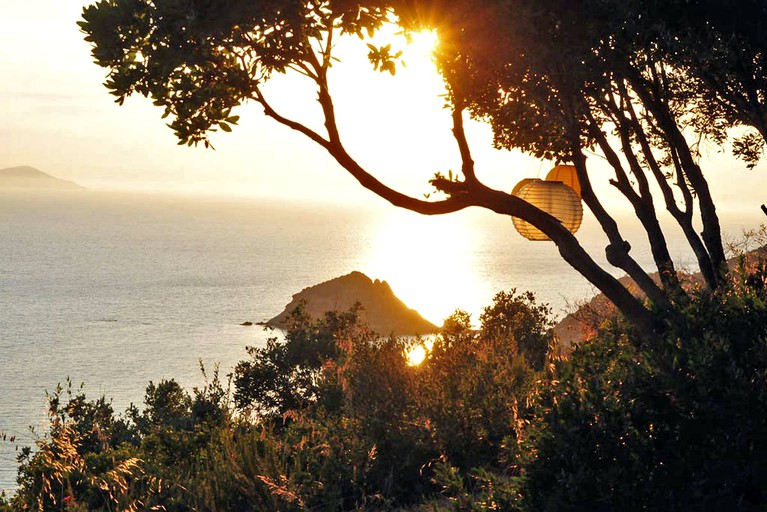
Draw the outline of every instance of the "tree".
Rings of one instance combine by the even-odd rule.
[[[239,120],[231,111],[246,100],[260,104],[267,116],[311,139],[325,150],[364,187],[396,206],[428,215],[446,214],[474,206],[521,218],[549,235],[566,261],[607,296],[646,337],[659,329],[659,318],[584,250],[575,237],[553,216],[510,194],[489,188],[477,178],[463,122],[467,113],[492,124],[496,146],[521,149],[538,157],[575,164],[585,201],[609,239],[607,262],[629,274],[657,310],[673,315],[687,302],[658,220],[651,182],[661,191],[662,202],[686,235],[709,289],[725,285],[726,267],[717,212],[696,152],[701,138],[724,144],[730,127],[738,123],[759,124],[738,101],[711,101],[717,91],[706,79],[691,80],[707,61],[709,48],[699,32],[727,2],[709,1],[691,15],[674,20],[649,0],[637,7],[613,0],[458,0],[331,0],[250,2],[243,0],[101,0],[83,10],[81,25],[98,64],[110,69],[106,86],[120,103],[134,92],[149,97],[172,119],[169,124],[183,144],[210,144],[205,134],[216,129],[227,131]],[[435,57],[447,88],[447,102],[452,111],[452,131],[462,159],[458,178],[436,174],[430,183],[445,196],[438,200],[420,200],[388,187],[347,153],[337,122],[328,78],[337,37],[350,34],[362,37],[393,21],[407,30],[435,28],[441,41]],[[630,254],[630,246],[594,191],[584,150],[600,151],[616,173],[611,182],[627,199],[645,229],[660,278],[658,285]],[[263,85],[274,73],[297,72],[314,83],[325,126],[321,132],[280,114],[264,94]],[[396,56],[386,47],[372,48],[369,57],[377,69],[394,72]],[[734,45],[759,56],[764,45],[753,31]],[[743,59],[731,64],[721,57],[717,76],[728,76]],[[740,24],[722,24],[718,38],[740,33]],[[670,29],[686,34],[680,45],[665,44]],[[741,154],[754,154],[753,138],[739,146]],[[762,76],[750,76],[761,92]],[[752,11],[763,19],[765,13],[754,4]],[[699,236],[696,221],[704,228]]]
[[[525,357],[531,366],[537,370],[542,370],[552,337],[551,328],[554,324],[551,320],[551,309],[548,305],[537,303],[533,292],[527,291],[518,295],[515,288],[508,292],[502,291],[497,293],[491,306],[485,308],[480,318],[481,324],[480,336],[485,340],[496,339],[505,339],[516,347],[517,352]]]
[[[241,361],[235,366],[234,379],[236,390],[234,396],[237,406],[242,409],[251,408],[262,418],[281,417],[288,411],[302,409],[314,403],[322,393],[322,374],[328,361],[340,358],[344,339],[350,344],[359,344],[373,337],[369,330],[359,322],[359,306],[342,313],[331,311],[315,322],[300,305],[289,316],[285,342],[280,341],[275,337],[269,339],[265,347],[246,347],[251,359]]]

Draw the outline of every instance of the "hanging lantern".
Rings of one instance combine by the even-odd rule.
[[[575,166],[562,164],[556,166],[550,170],[546,177],[546,181],[559,181],[572,188],[580,199],[581,195],[581,189]]]
[[[582,219],[583,212],[580,198],[572,188],[559,181],[546,181],[538,179],[530,179],[528,183],[514,189],[513,195],[522,199],[553,216],[561,222],[572,234],[579,229]],[[517,217],[512,217],[515,228],[525,238],[536,241],[546,241],[550,239],[547,235],[529,223]]]
[[[512,195],[517,196],[518,193],[521,188],[526,185],[536,180],[537,179],[530,178],[527,178],[523,179],[515,185],[511,193]]]

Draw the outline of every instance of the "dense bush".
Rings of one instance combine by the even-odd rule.
[[[691,301],[680,320],[669,326],[666,335],[641,344],[629,330],[614,325],[589,343],[582,344],[559,368],[559,373],[542,395],[534,426],[529,430],[527,442],[532,455],[526,463],[522,491],[530,510],[763,510],[767,501],[767,307],[764,302],[764,280],[749,279],[746,286],[735,286],[720,295],[702,294]]]
[[[483,318],[483,328],[479,333],[472,331],[467,313],[458,312],[446,320],[441,335],[435,340],[429,357],[418,370],[420,376],[418,391],[421,414],[429,423],[438,450],[450,463],[464,470],[474,467],[497,467],[503,460],[502,447],[508,443],[514,443],[530,387],[534,379],[534,372],[523,356],[519,356],[515,338],[508,336],[487,336],[487,319],[493,318],[493,310],[488,307]]]
[[[518,296],[513,293],[500,295],[482,317],[483,330],[472,330],[467,314],[459,312],[446,321],[444,331],[433,340],[381,338],[359,323],[357,309],[312,320],[300,310],[295,312],[284,340],[273,339],[263,348],[249,348],[250,358],[235,367],[233,404],[217,376],[202,389],[188,394],[174,380],[148,384],[143,410],[133,407],[117,418],[107,400],[89,401],[80,393],[59,390],[50,397],[51,425],[35,451],[24,451],[19,471],[19,490],[12,500],[14,508],[76,508],[102,510],[161,507],[167,510],[327,510],[384,509],[418,504],[444,490],[443,477],[451,466],[466,472],[483,465],[502,471],[506,443],[515,443],[520,412],[535,374],[519,346],[545,352],[547,323],[545,308],[535,306],[530,295]],[[406,354],[414,345],[429,342],[431,353],[420,366],[411,365]],[[498,328],[506,318],[527,319],[516,329]]]

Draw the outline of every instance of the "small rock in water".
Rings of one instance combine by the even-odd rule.
[[[242,326],[252,326],[253,324],[254,323],[250,321],[246,321],[240,324]]]

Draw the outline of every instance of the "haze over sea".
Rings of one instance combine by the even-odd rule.
[[[76,386],[83,381],[89,397],[110,396],[117,411],[123,411],[130,402],[140,403],[148,381],[172,378],[189,387],[201,384],[200,358],[210,372],[216,362],[225,376],[245,354],[245,346],[262,344],[269,335],[257,327],[242,327],[240,322],[264,320],[278,314],[294,293],[308,286],[357,270],[387,282],[404,302],[438,324],[457,307],[471,312],[475,320],[498,290],[532,290],[561,317],[570,303],[593,295],[594,289],[560,259],[552,243],[529,243],[516,234],[509,220],[484,211],[470,211],[445,217],[427,218],[385,206],[365,208],[248,200],[207,199],[89,192],[56,194],[4,193],[0,194],[0,431],[17,438],[14,443],[0,442],[0,490],[15,487],[16,447],[34,443],[30,425],[41,435],[46,421],[45,392],[70,377]],[[592,254],[601,255],[605,244],[589,215],[578,237]],[[748,221],[725,219],[726,232],[733,236],[761,221],[755,213]],[[679,238],[669,240],[673,257],[692,268],[692,259]],[[637,239],[633,253],[644,266],[651,262],[646,247]]]

